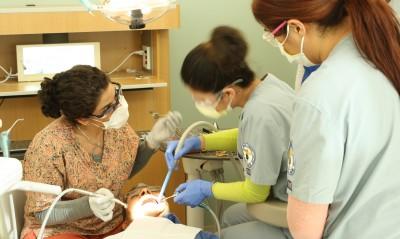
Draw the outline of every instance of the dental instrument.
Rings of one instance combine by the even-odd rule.
[[[83,195],[101,197],[106,197],[118,204],[119,204],[125,208],[127,208],[127,205],[128,204],[124,203],[118,199],[114,198],[110,198],[106,196],[92,192],[91,192],[84,190],[72,188],[69,188],[60,193],[53,201],[47,212],[45,217],[43,221],[37,238],[39,239],[43,239],[44,237],[44,233],[45,227],[50,216],[51,212],[54,208],[56,204],[64,195],[68,193],[75,192],[79,193]]]
[[[199,127],[206,127],[214,131],[218,130],[214,125],[208,122],[204,121],[198,121],[189,126],[184,132],[181,137],[176,148],[175,153],[176,154],[183,146],[185,140],[191,131]],[[171,169],[169,169],[165,178],[162,185],[159,196],[157,201],[161,202],[162,198],[164,195],[167,186],[169,182],[175,167],[171,167]],[[174,166],[175,166],[179,163],[179,159],[178,158],[175,162]]]
[[[176,193],[172,195],[164,198],[160,201],[163,202],[171,198],[173,198],[177,196],[179,194]]]

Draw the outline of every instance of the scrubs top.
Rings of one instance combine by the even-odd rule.
[[[400,238],[400,100],[399,95],[385,75],[364,59],[357,49],[351,35],[340,41],[317,71],[310,76],[301,88],[295,104],[291,134],[291,143],[288,153],[288,194],[306,203],[329,204],[329,212],[324,231],[324,238],[336,239],[351,238]]]
[[[295,98],[294,90],[288,85],[271,74],[268,74],[261,82],[254,91],[245,105],[240,116],[240,120],[237,147],[238,155],[244,169],[245,177],[255,184],[262,185],[273,185],[272,191],[274,196],[281,200],[287,201],[286,184],[287,149],[288,147],[293,106]]]
[[[25,155],[24,166],[24,180],[56,185],[60,186],[64,190],[68,188],[76,188],[94,192],[101,188],[108,188],[116,197],[123,201],[122,187],[130,175],[135,162],[139,141],[139,137],[128,124],[119,129],[108,129],[104,131],[104,146],[102,158],[102,162],[95,162],[78,141],[74,132],[74,126],[63,117],[60,117],[36,134]],[[110,232],[122,223],[124,210],[120,205],[116,204],[113,213],[113,219],[105,223],[94,215],[66,223],[46,227],[45,233],[46,237],[64,233],[73,233],[81,235],[102,235]],[[49,194],[31,192],[27,192],[27,200],[25,206],[25,223],[21,238],[33,231],[37,236],[41,223],[36,217],[35,213],[48,209],[55,197]],[[61,200],[73,200],[84,196],[74,192],[65,195]]]

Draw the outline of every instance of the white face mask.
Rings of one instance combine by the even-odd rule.
[[[222,89],[219,93],[215,94],[218,95],[216,102],[212,103],[208,100],[200,102],[199,102],[194,99],[196,108],[197,108],[199,112],[205,116],[210,118],[217,119],[229,113],[232,109],[231,104],[233,99],[231,97],[227,108],[221,111],[217,111],[216,108],[221,100],[222,100],[223,94],[224,94]],[[238,78],[238,79],[223,88],[225,89],[226,87],[233,86],[244,81],[243,80],[242,78]]]
[[[107,122],[105,122],[97,121],[103,124],[103,129],[110,129],[110,128],[114,129],[118,129],[125,125],[127,122],[129,117],[128,104],[125,99],[123,95],[119,95],[119,102],[120,104],[115,110],[112,114],[110,118]]]
[[[213,103],[211,103],[208,101],[199,102],[195,101],[195,105],[199,112],[205,116],[210,118],[217,119],[225,115],[232,110],[231,103],[232,100],[231,99],[226,109],[221,111],[217,111],[216,108],[222,98],[222,94],[217,101]]]
[[[300,49],[300,53],[293,55],[290,54],[286,52],[285,48],[284,50],[284,45],[286,42],[288,38],[290,29],[289,25],[287,25],[287,34],[285,40],[281,43],[275,39],[273,39],[277,42],[277,46],[279,47],[281,54],[285,56],[290,63],[292,63],[294,62],[301,65],[308,67],[318,65],[310,61],[305,54],[303,50],[304,46],[304,42],[305,36],[302,37]]]

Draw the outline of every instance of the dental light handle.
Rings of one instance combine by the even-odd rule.
[[[184,132],[181,137],[175,150],[175,154],[181,150],[187,137],[188,137],[191,131],[199,127],[202,127],[207,128],[213,131],[218,131],[218,130],[215,125],[205,121],[198,121],[189,126]],[[175,167],[171,167],[168,171],[164,181],[161,189],[160,192],[158,200],[159,202],[161,201],[171,177]],[[179,159],[178,158],[175,162],[175,166],[179,164]]]

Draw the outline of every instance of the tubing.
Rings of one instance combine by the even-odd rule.
[[[198,206],[206,210],[211,214],[215,221],[217,228],[218,233],[218,237],[221,238],[221,231],[220,224],[218,218],[211,208],[206,204],[203,202]]]
[[[198,121],[189,126],[184,132],[181,137],[175,150],[175,155],[182,148],[186,139],[191,131],[199,127],[206,127],[210,129],[210,130],[217,131],[218,129],[212,124],[208,122],[204,121]],[[159,196],[158,201],[161,201],[171,177],[174,170],[174,166],[170,169],[169,169],[162,185]],[[179,159],[178,158],[175,162],[175,166],[179,163]]]
[[[71,192],[75,192],[79,193],[83,195],[92,196],[102,197],[106,197],[106,196],[83,190],[79,189],[69,188],[60,193],[53,201],[47,212],[40,229],[37,239],[43,239],[45,227],[50,216],[51,212],[54,208],[57,202],[66,194]],[[125,208],[127,208],[127,204],[124,203],[118,199],[114,198],[110,200],[112,200],[117,203],[121,205]]]

